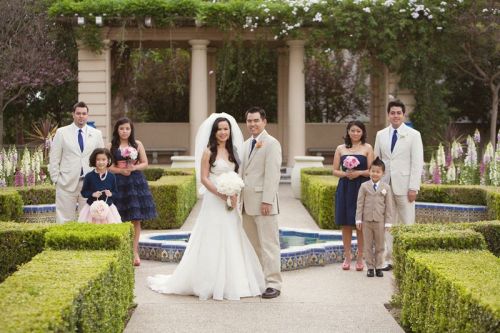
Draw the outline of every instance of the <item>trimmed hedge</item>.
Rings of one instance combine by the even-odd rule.
[[[143,172],[147,181],[155,181],[162,177],[164,175],[165,169],[161,168],[157,168],[149,167],[147,169],[143,170]]]
[[[407,256],[406,271],[404,278],[404,284],[413,287],[405,289],[402,298],[402,307],[401,318],[403,326],[410,332],[498,332],[500,328],[500,289],[498,285],[498,278],[500,274],[500,260],[487,251],[438,251],[426,252],[410,251]]]
[[[10,275],[17,270],[18,266],[30,261],[34,256],[43,251],[45,240],[44,236],[50,225],[38,224],[24,224],[4,222],[0,224],[0,283],[6,279]]]
[[[405,287],[403,279],[408,272],[406,269],[406,262],[407,252],[411,250],[435,250],[439,249],[446,250],[462,249],[481,250],[486,249],[486,243],[483,236],[479,233],[472,230],[458,230],[436,231],[429,230],[421,232],[414,232],[402,233],[395,235],[393,243],[394,275],[395,279],[400,291],[404,292]]]
[[[195,175],[195,169],[177,168],[171,168],[167,169],[164,169],[164,175],[169,176],[188,176]]]
[[[34,258],[0,285],[0,331],[5,333],[20,332],[122,332],[129,304],[121,303],[132,293],[132,289],[122,289],[122,282],[123,276],[121,272],[118,251],[60,251],[46,250]]]
[[[54,185],[37,185],[39,186],[29,187],[15,188],[17,192],[21,195],[22,199],[23,205],[28,205],[51,204],[55,204],[55,189]]]
[[[22,198],[18,192],[12,189],[5,189],[0,191],[0,221],[4,221],[15,220],[19,218],[23,213],[23,203]]]
[[[195,175],[191,174],[186,176],[164,176],[155,182],[150,182],[149,185],[155,202],[158,215],[157,219],[142,222],[143,228],[148,229],[167,229],[178,228],[182,226],[195,204],[197,199]]]
[[[44,242],[46,250],[21,267],[19,271],[8,277],[0,287],[0,327],[1,332],[35,332],[55,331],[102,332],[119,332],[123,330],[129,307],[133,302],[134,273],[132,265],[132,250],[133,228],[130,223],[103,225],[68,223],[63,225],[53,225],[45,230]],[[10,223],[12,229],[41,228],[40,225]]]
[[[305,168],[301,170],[301,201],[319,226],[321,229],[339,229],[334,220],[335,218],[335,195],[338,179],[335,177],[331,176],[331,170],[322,168]]]
[[[334,210],[335,194],[338,178],[333,176],[331,168],[305,168],[301,170],[301,201],[321,228],[338,229],[334,222]],[[486,205],[488,208],[488,215],[493,220],[500,220],[500,191],[494,187],[472,186],[422,184],[417,200],[426,202],[453,203],[479,205]],[[329,199],[323,197],[326,195],[331,195]],[[319,190],[322,193],[314,193]],[[314,184],[311,188],[310,184]]]

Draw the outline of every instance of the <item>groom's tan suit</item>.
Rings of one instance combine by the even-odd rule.
[[[277,215],[279,213],[278,192],[281,174],[280,170],[282,161],[281,144],[264,130],[258,137],[255,147],[251,151],[252,137],[244,143],[241,172],[245,185],[242,196],[243,202],[243,226],[260,260],[266,280],[266,287],[281,290],[282,281],[278,222]],[[261,215],[261,203],[266,203],[272,205],[270,215],[265,216]]]

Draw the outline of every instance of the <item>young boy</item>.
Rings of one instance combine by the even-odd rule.
[[[393,197],[390,185],[380,182],[385,170],[385,165],[383,161],[377,157],[372,163],[369,170],[371,180],[363,183],[360,188],[358,194],[356,216],[356,226],[358,230],[362,230],[364,238],[364,255],[368,270],[367,277],[374,277],[375,273],[377,277],[383,277],[382,267],[383,265],[384,243],[385,239],[384,234],[384,228],[391,225],[394,214],[393,209]]]

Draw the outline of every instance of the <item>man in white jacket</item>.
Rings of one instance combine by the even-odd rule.
[[[396,223],[409,224],[415,224],[415,202],[418,191],[420,189],[421,177],[424,163],[423,156],[423,146],[420,132],[404,124],[405,112],[405,106],[400,100],[395,100],[388,103],[387,113],[390,125],[377,133],[374,150],[374,156],[382,159],[386,167],[386,171],[382,180],[390,185],[394,195],[395,207],[398,217],[394,219]],[[390,232],[386,232],[386,254],[385,254],[386,266],[382,269],[387,271],[392,269],[392,236]]]
[[[88,106],[83,102],[79,102],[73,106],[72,117],[73,115],[73,123],[67,126],[59,128],[54,137],[51,148],[49,158],[49,172],[52,180],[56,186],[56,222],[61,223],[77,220],[76,211],[76,203],[80,209],[84,206],[85,200],[80,193],[83,183],[83,176],[93,169],[89,165],[89,157],[95,148],[103,148],[104,144],[101,132],[87,125],[88,115]]]

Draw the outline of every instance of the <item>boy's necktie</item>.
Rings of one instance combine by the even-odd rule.
[[[376,192],[377,190],[377,184],[373,184],[374,191]]]

